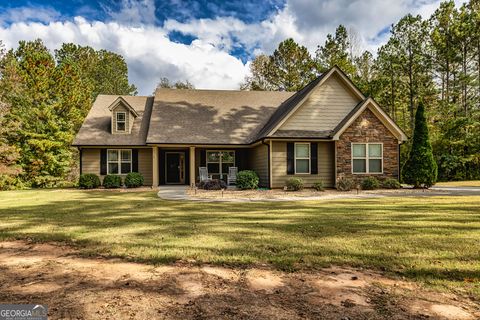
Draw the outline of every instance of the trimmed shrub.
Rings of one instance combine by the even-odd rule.
[[[286,182],[286,185],[288,189],[288,190],[299,191],[303,189],[304,187],[304,183],[302,179],[301,178],[291,177],[293,178],[289,178]]]
[[[318,182],[313,183],[312,187],[317,191],[324,191],[323,181],[322,183],[322,181],[318,181]]]
[[[96,174],[88,173],[86,174],[81,174],[79,180],[79,188],[86,189],[90,189],[97,188],[101,185],[100,180],[100,179]]]
[[[362,190],[372,190],[377,189],[380,187],[380,183],[378,179],[374,177],[366,177],[366,178],[362,180],[361,185]]]
[[[120,176],[118,175],[108,174],[110,175],[106,175],[103,180],[103,184],[104,188],[110,188],[108,189],[115,188],[120,188],[122,185],[122,180]]]
[[[258,188],[259,178],[256,172],[251,170],[244,170],[237,173],[236,182],[236,186],[241,189],[254,189]]]
[[[144,182],[144,178],[143,175],[137,172],[129,172],[125,178],[125,186],[128,188],[135,188],[143,186]]]
[[[391,178],[384,180],[382,184],[382,187],[388,189],[399,189],[401,188],[401,184],[400,183],[397,179]]]
[[[226,185],[225,181],[218,179],[213,179],[211,180],[203,181],[197,184],[197,187],[201,189],[208,190],[217,190],[226,189],[227,187],[227,183]]]
[[[419,103],[415,116],[415,123],[412,146],[410,151],[408,159],[405,164],[402,171],[403,175],[403,181],[414,186],[414,188],[418,188],[422,187],[427,188],[431,187],[437,181],[438,169],[437,165],[433,156],[432,147],[430,142],[428,126],[423,103]]]
[[[353,180],[348,178],[343,177],[338,179],[336,185],[336,189],[340,191],[349,191],[353,189],[355,185],[354,181]]]

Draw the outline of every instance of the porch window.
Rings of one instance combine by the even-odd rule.
[[[310,143],[295,143],[295,174],[309,174],[310,172]]]
[[[108,174],[126,174],[132,171],[132,149],[109,149],[107,153],[107,170]]]
[[[117,131],[120,131],[125,132],[126,130],[126,113],[124,112],[117,112],[116,115],[116,127]]]
[[[218,174],[222,175],[224,174],[228,174],[229,167],[235,166],[235,151],[215,151],[206,151],[206,163],[208,170],[209,174]]]
[[[352,172],[357,174],[366,173],[383,173],[383,144],[379,143],[353,143],[352,146]]]

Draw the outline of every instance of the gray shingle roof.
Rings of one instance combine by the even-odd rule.
[[[97,146],[110,145],[114,146],[127,145],[145,145],[147,136],[150,118],[153,101],[153,97],[137,96],[121,96],[139,115],[134,119],[134,123],[130,134],[111,134],[111,111],[107,108],[120,96],[112,95],[99,95],[95,101],[83,124],[75,138],[73,146]]]
[[[259,132],[281,104],[293,95],[293,92],[238,91],[218,90],[193,90],[171,89],[158,89],[155,95],[150,126],[146,143],[211,144],[248,144],[256,140]]]

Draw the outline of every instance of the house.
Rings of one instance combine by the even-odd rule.
[[[260,187],[282,188],[289,177],[301,177],[307,187],[320,180],[327,186],[333,187],[337,178],[346,177],[358,180],[368,176],[382,178],[399,178],[399,145],[407,139],[406,135],[372,98],[366,97],[338,67],[333,67],[297,92],[157,89],[154,96],[123,96],[99,95],[79,131],[73,143],[80,151],[80,167],[82,173],[94,173],[102,177],[107,174],[126,174],[131,171],[139,172],[144,176],[146,185],[153,186],[172,184],[191,185],[199,181],[199,167],[207,167],[209,173],[215,178],[225,179],[229,167],[234,166],[241,170],[248,169],[256,171],[260,178]]]

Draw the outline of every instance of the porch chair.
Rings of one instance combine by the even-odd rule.
[[[199,167],[199,178],[200,182],[205,181],[211,180],[211,176],[209,176],[208,172],[208,168],[206,167]]]
[[[227,185],[230,185],[232,183],[236,184],[237,173],[238,171],[238,167],[229,167],[229,171],[227,177]]]

